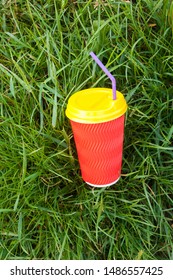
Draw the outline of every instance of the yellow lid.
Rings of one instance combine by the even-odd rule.
[[[66,116],[71,120],[82,123],[99,123],[109,121],[117,118],[121,116],[126,112],[127,108],[127,104],[123,95],[118,91],[116,91],[116,100],[113,100],[112,95],[112,89],[106,88],[90,88],[75,93],[69,98],[66,111]]]

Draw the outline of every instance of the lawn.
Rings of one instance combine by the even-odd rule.
[[[1,0],[0,5],[0,259],[73,259],[110,259],[133,260],[131,259],[173,259],[173,5],[170,0],[106,1],[8,0]],[[123,93],[128,104],[128,110],[126,116],[122,175],[118,183],[108,188],[91,189],[82,181],[74,141],[69,121],[65,115],[65,111],[68,99],[73,93],[79,90],[92,87],[111,87],[111,82],[89,55],[92,50],[116,78],[117,89]]]

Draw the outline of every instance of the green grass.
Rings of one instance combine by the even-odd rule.
[[[0,6],[0,176],[0,259],[173,259],[173,122],[173,23],[172,18],[173,6],[169,0],[161,1],[140,0],[133,4],[125,1],[44,1],[2,0]],[[102,71],[93,62],[89,55],[89,51],[94,51],[117,79],[117,88],[124,94],[129,106],[126,119],[122,177],[117,184],[106,189],[91,190],[87,188],[81,177],[71,128],[68,120],[64,114],[68,98],[76,91],[90,87],[111,87],[111,83]]]

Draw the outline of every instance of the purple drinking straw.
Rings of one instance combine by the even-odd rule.
[[[116,80],[108,70],[98,58],[93,52],[90,52],[90,54],[95,61],[99,66],[105,73],[110,79],[112,82],[113,100],[116,100]]]

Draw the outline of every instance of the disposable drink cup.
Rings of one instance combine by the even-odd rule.
[[[66,115],[70,120],[78,156],[79,163],[83,180],[88,184],[94,187],[106,187],[115,184],[119,179],[121,175],[122,158],[123,150],[124,126],[125,113],[127,109],[127,105],[122,93],[116,90],[116,100],[112,100],[112,89],[106,88],[90,88],[75,93],[69,98],[66,111]]]

